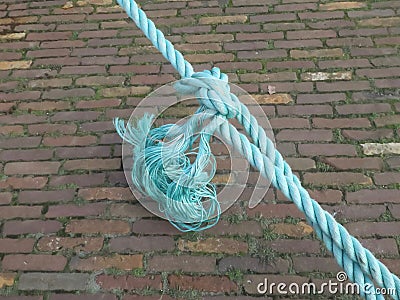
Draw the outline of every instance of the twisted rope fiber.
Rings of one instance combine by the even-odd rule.
[[[215,101],[214,85],[209,83],[212,76],[226,82],[228,77],[217,70],[194,73],[192,67],[164,36],[155,26],[153,22],[147,19],[146,15],[137,5],[134,1],[117,0],[153,44],[184,78],[191,79],[186,82],[192,84],[194,78],[198,86],[201,81],[200,87],[195,87],[197,97],[202,105],[198,112],[210,109],[227,118],[235,117],[243,126],[254,143],[250,143],[246,136],[242,135],[227,121],[220,124],[210,124],[210,133],[216,130],[248,159],[251,165],[259,169],[262,175],[271,181],[273,185],[282,191],[286,197],[292,200],[301,211],[305,213],[307,220],[313,227],[318,237],[324,241],[329,251],[333,252],[337,261],[346,271],[350,280],[358,283],[362,286],[367,283],[372,285],[371,278],[380,286],[388,289],[393,287],[396,291],[396,295],[390,295],[395,299],[400,299],[400,281],[398,277],[390,272],[385,265],[375,258],[370,251],[362,247],[358,240],[351,236],[343,226],[337,223],[329,213],[323,210],[315,200],[311,199],[308,193],[301,185],[300,181],[293,173],[278,151],[274,149],[272,141],[266,137],[265,131],[258,125],[256,120],[244,105],[240,103],[236,96],[230,93],[229,97],[224,96],[220,101]],[[116,126],[121,136],[125,137],[126,130],[121,122],[116,120]],[[206,147],[204,141],[199,148],[198,155]],[[185,86],[178,87],[178,91],[185,92]],[[364,294],[369,299],[375,299],[375,296]],[[216,221],[214,220],[206,226],[211,227]],[[202,229],[200,225],[196,225],[195,230]],[[268,172],[271,168],[272,163],[274,172]],[[378,295],[378,299],[383,299],[383,295]],[[186,92],[192,90],[188,86]],[[196,169],[201,171],[201,166]],[[185,228],[191,230],[190,226]],[[214,97],[209,97],[210,93]]]

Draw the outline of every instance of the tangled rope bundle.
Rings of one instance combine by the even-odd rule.
[[[229,89],[227,75],[214,68],[210,71],[194,72],[192,67],[155,26],[133,0],[117,0],[120,4],[154,45],[181,75],[183,79],[177,82],[174,87],[180,94],[194,94],[201,106],[185,125],[170,124],[151,129],[153,117],[146,115],[135,124],[128,123],[125,127],[124,120],[114,119],[115,126],[120,136],[127,142],[134,145],[133,156],[132,181],[139,191],[155,200],[173,225],[183,231],[203,230],[209,228],[217,223],[221,210],[217,200],[215,187],[210,183],[215,171],[215,163],[209,144],[211,135],[216,132],[266,178],[301,210],[319,238],[324,242],[328,250],[333,253],[338,263],[346,272],[349,279],[361,286],[360,295],[368,299],[385,299],[383,295],[375,293],[375,285],[396,292],[391,296],[395,299],[400,299],[400,279],[389,271],[379,260],[354,237],[313,199],[294,174],[256,119]],[[243,127],[247,135],[241,133],[228,121],[234,117]],[[188,154],[195,154],[196,158],[192,164]],[[199,146],[193,150],[193,145],[197,139]],[[211,166],[211,171],[206,171],[206,166]]]

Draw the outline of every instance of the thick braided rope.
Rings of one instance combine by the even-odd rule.
[[[224,122],[219,129],[221,136],[227,141],[237,150],[275,186],[302,211],[319,236],[325,243],[329,251],[333,252],[339,264],[345,268],[349,260],[360,267],[355,271],[360,270],[365,274],[376,281],[379,286],[384,286],[387,288],[396,288],[400,293],[400,280],[388,270],[386,266],[376,259],[370,251],[362,246],[358,240],[351,236],[345,228],[340,224],[314,200],[310,196],[306,189],[303,188],[300,181],[292,172],[291,168],[284,160],[281,154],[275,149],[271,140],[266,136],[265,132],[258,124],[255,118],[248,122],[248,117],[240,116],[242,117],[235,117],[239,120],[247,120],[246,123],[250,123],[249,127],[244,127],[249,135],[257,131],[246,128],[258,128],[257,134],[254,134],[255,138],[251,144],[247,137],[237,131],[237,129],[228,122]],[[213,100],[215,108],[225,104],[225,109],[219,109],[220,114],[234,115],[240,112],[237,108],[231,105],[235,100],[220,99],[212,98],[204,91],[198,94]],[[355,274],[358,283],[367,283],[360,272],[354,272],[349,269],[349,279],[351,274]],[[199,73],[195,78],[201,78],[200,73],[202,73],[207,82],[212,73],[208,71]],[[263,149],[256,141],[264,140],[267,149]],[[189,80],[185,81],[195,86],[197,81]],[[218,72],[214,70],[213,74],[217,76]],[[231,92],[230,97],[237,98]],[[274,153],[271,157],[271,149],[274,149]],[[339,258],[345,254],[345,259]],[[200,87],[205,86],[201,83]],[[186,91],[190,91],[187,87]],[[270,172],[273,168],[274,172]]]
[[[306,215],[309,222],[316,227],[316,231],[326,244],[328,249],[334,253],[340,265],[348,269],[345,265],[345,259],[349,259],[358,264],[365,273],[376,281],[381,286],[388,288],[396,288],[397,295],[392,295],[394,299],[400,299],[400,281],[395,275],[390,273],[388,269],[373,256],[371,252],[363,248],[359,242],[348,233],[344,227],[337,223],[331,215],[323,210],[314,200],[310,198],[307,192],[301,185],[297,177],[292,174],[290,168],[279,153],[275,160],[277,175],[271,179],[273,184],[278,188],[302,210]],[[191,66],[164,36],[146,16],[133,0],[129,1],[119,0],[119,4],[126,10],[128,14],[151,41],[155,46],[183,77],[188,77],[192,75],[193,71]],[[268,175],[260,169],[258,164],[263,160],[259,157],[249,157],[249,153],[262,153],[258,147],[251,143],[247,149],[242,148],[244,156],[268,178]],[[252,137],[256,144],[260,144],[258,140],[253,138],[260,136],[254,132],[259,132],[259,125],[252,126],[250,121],[245,129]],[[353,278],[359,283],[365,283],[365,280],[360,280],[359,271],[357,268],[353,268],[354,272],[349,272],[354,274]],[[237,139],[237,136],[232,136],[233,145],[238,145],[238,141],[242,142],[246,139]],[[340,249],[340,253],[336,253],[335,249]],[[342,259],[337,258],[342,254]],[[237,114],[237,116],[243,116],[243,114]],[[243,118],[241,123],[245,123]]]

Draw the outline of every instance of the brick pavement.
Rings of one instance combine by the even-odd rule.
[[[0,251],[0,300],[22,300],[105,299],[110,300],[159,299],[163,291],[163,299],[252,299],[258,295],[254,285],[266,277],[277,282],[322,282],[334,277],[339,268],[303,220],[303,215],[278,192],[271,189],[259,206],[250,211],[244,203],[245,196],[223,215],[220,223],[207,232],[181,234],[166,222],[151,215],[135,201],[124,178],[121,165],[121,143],[112,126],[112,118],[118,116],[127,118],[139,100],[155,88],[177,78],[177,74],[111,0],[47,1],[2,0],[0,6],[0,213],[1,226]],[[229,74],[230,80],[254,95],[270,118],[278,147],[314,197],[398,275],[400,275],[400,157],[399,49],[400,35],[400,1],[364,1],[338,2],[285,0],[165,1],[140,1],[147,13],[194,65],[197,71],[216,65]],[[179,111],[175,110],[168,118],[174,118]]]

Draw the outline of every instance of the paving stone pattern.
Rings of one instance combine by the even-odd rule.
[[[135,200],[126,183],[121,164],[121,142],[112,125],[112,117],[128,118],[141,99],[154,89],[178,78],[177,74],[112,0],[45,1],[1,0],[0,9],[0,300],[93,300],[171,299],[257,299],[256,284],[267,278],[275,282],[321,282],[334,278],[339,269],[334,260],[306,223],[302,214],[276,190],[270,189],[259,206],[254,209],[247,209],[246,198],[252,190],[250,185],[214,228],[200,233],[180,233],[167,222],[151,215]],[[198,71],[217,66],[229,75],[230,80],[253,95],[270,119],[278,147],[313,196],[395,273],[400,275],[400,113],[400,55],[400,1],[241,0],[203,1],[138,1],[148,14]],[[215,145],[220,171],[215,180],[218,184],[229,179],[226,173],[230,166],[224,158],[225,150]],[[168,110],[163,117],[172,122],[194,111],[194,105]],[[250,184],[254,184],[257,173],[251,172]],[[309,299],[308,295],[295,295],[295,299]],[[279,300],[279,293],[268,297]]]

